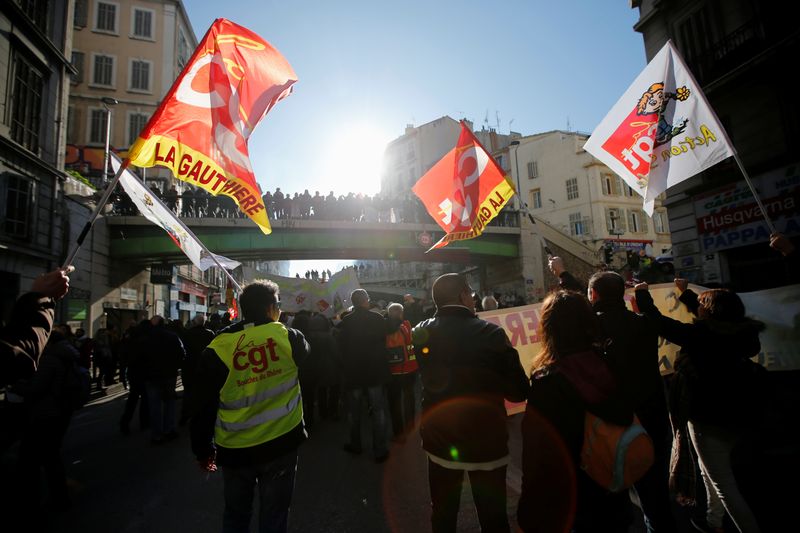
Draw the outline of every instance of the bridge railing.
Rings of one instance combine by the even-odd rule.
[[[379,223],[435,223],[420,202],[401,201],[396,203],[389,200],[380,202],[366,202],[350,201],[346,199],[315,205],[292,205],[290,209],[283,207],[278,208],[274,202],[267,206],[269,220],[313,220]],[[154,191],[171,210],[183,218],[206,218],[239,219],[247,218],[231,199],[225,196],[197,195],[163,195]],[[110,203],[111,207],[106,215],[113,216],[135,216],[140,213],[126,194],[119,192],[115,192]],[[519,227],[519,212],[506,207],[487,225],[498,227]]]

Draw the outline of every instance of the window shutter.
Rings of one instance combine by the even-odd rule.
[[[640,210],[641,230],[644,234],[648,232],[648,218],[649,218],[645,212]]]
[[[612,184],[613,188],[613,195],[618,196],[622,194],[622,185],[621,180],[619,176],[614,175],[613,178]]]
[[[610,232],[613,229],[612,224],[611,210],[609,208],[605,208],[605,214],[607,230]]]
[[[87,0],[76,0],[74,10],[74,14],[73,25],[78,28],[85,28],[87,25],[87,11],[88,13],[87,4],[88,4]]]
[[[619,217],[618,220],[619,229],[626,231],[628,230],[628,226],[626,217],[627,217],[626,211],[620,208],[618,210]]]

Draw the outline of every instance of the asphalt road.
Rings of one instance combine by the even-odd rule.
[[[139,431],[135,416],[130,436],[120,435],[118,421],[127,394],[118,386],[108,390],[109,396],[96,400],[75,414],[64,443],[63,452],[73,503],[69,512],[38,517],[50,531],[68,533],[172,533],[186,531],[197,533],[220,531],[223,506],[221,474],[205,474],[196,467],[190,449],[187,428],[180,428],[180,438],[159,446],[150,445],[150,433]],[[311,429],[310,438],[301,448],[290,525],[292,532],[429,532],[430,512],[425,458],[416,432],[403,444],[392,443],[390,460],[383,464],[375,464],[370,455],[351,456],[341,449],[347,434],[345,421],[322,421]],[[519,426],[521,415],[509,418],[513,462],[508,473],[508,508],[513,526],[521,479]],[[466,481],[459,519],[459,531],[480,531]],[[640,517],[632,532],[643,531]],[[371,441],[365,431],[365,446]]]

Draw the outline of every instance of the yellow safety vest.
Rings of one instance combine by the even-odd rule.
[[[242,448],[255,446],[274,439],[291,431],[302,421],[303,413],[297,366],[294,361],[286,327],[277,321],[260,325],[247,324],[241,331],[220,334],[209,345],[229,370],[227,379],[220,392],[215,431],[215,440],[218,445],[227,448]]]

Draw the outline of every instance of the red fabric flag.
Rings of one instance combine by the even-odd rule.
[[[430,249],[442,248],[453,241],[469,239],[479,236],[488,222],[492,220],[513,195],[514,191],[503,171],[486,151],[468,127],[461,121],[462,128],[456,147],[448,153],[438,162],[414,185],[413,190],[423,203],[430,214],[447,234]]]
[[[250,162],[247,142],[256,125],[276,103],[290,94],[292,85],[297,79],[293,69],[282,55],[258,35],[225,19],[216,19],[157,110],[128,152],[131,164],[141,167],[160,165],[169,168],[177,178],[202,188],[214,195],[223,194],[228,196],[268,235],[271,231],[265,208]]]

